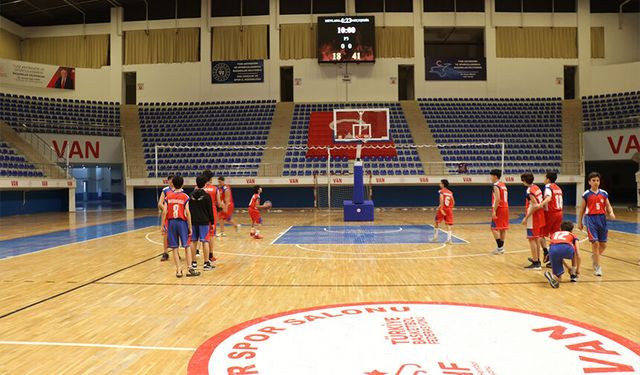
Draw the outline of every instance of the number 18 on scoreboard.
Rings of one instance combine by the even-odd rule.
[[[356,17],[318,17],[318,56],[319,62],[324,63],[363,62],[375,62],[374,50],[375,42],[375,18],[372,16],[358,16]]]

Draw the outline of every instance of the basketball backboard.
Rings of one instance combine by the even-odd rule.
[[[386,107],[379,109],[335,109],[333,112],[333,120],[330,125],[332,129],[333,133],[334,142],[358,142],[381,141],[390,141],[389,129],[390,129],[389,111]]]

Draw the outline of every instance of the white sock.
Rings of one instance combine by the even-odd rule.
[[[437,237],[438,235],[439,228],[435,228],[434,231],[434,237]]]

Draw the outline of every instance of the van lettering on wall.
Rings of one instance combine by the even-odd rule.
[[[614,145],[614,137],[610,136],[607,137],[608,142],[611,149],[614,154],[619,154],[621,150],[623,145],[625,145],[624,152],[626,154],[635,149],[636,152],[640,152],[640,144],[636,135],[632,134],[625,140],[626,136],[618,136]]]
[[[77,156],[81,159],[86,159],[92,157],[98,159],[100,156],[100,141],[91,142],[89,141],[84,141],[84,149],[79,141],[73,141],[68,151],[69,158],[73,158]],[[68,141],[66,140],[59,144],[57,140],[52,140],[53,146],[56,153],[59,158],[66,158],[67,154]]]

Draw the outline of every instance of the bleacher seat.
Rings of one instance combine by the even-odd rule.
[[[582,97],[582,104],[584,131],[599,131],[616,129],[635,128],[640,127],[640,91],[609,94],[605,94]]]

